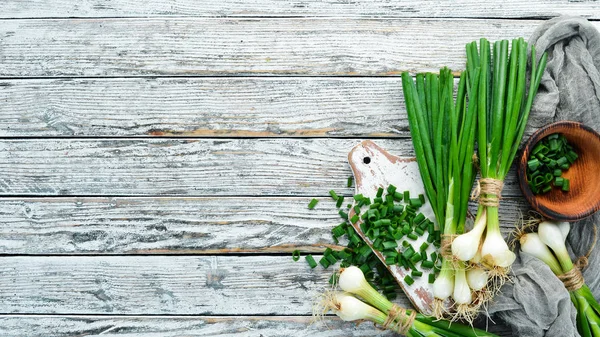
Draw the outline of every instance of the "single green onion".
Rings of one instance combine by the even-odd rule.
[[[300,251],[298,250],[294,250],[292,254],[292,258],[295,262],[299,261],[300,257]]]

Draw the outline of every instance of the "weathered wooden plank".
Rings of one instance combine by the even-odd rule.
[[[463,69],[465,58],[464,45],[483,36],[492,40],[521,36],[528,37],[541,22],[534,20],[484,20],[394,19],[367,20],[322,18],[312,19],[215,19],[178,18],[174,19],[76,19],[7,20],[0,22],[0,77],[79,76],[159,76],[169,75],[192,76],[229,75],[397,75],[402,71],[437,71],[444,64],[455,70]]]
[[[346,159],[348,151],[361,140],[349,139],[130,139],[66,139],[33,139],[29,140],[5,140],[0,142],[0,195],[46,196],[57,195],[107,195],[112,196],[135,195],[185,195],[189,196],[210,195],[281,195],[326,196],[330,189],[344,186],[347,178],[352,173]],[[408,139],[381,139],[376,143],[393,154],[400,156],[412,156],[412,142]],[[505,186],[504,196],[520,196],[515,173],[509,173]],[[351,194],[351,188],[339,188],[340,193]]]
[[[265,0],[248,1],[232,0],[216,0],[199,2],[192,0],[170,0],[166,1],[154,0],[145,1],[142,7],[136,0],[115,0],[99,2],[92,0],[86,0],[74,2],[70,0],[55,0],[51,2],[40,0],[5,0],[2,5],[3,9],[0,13],[0,18],[89,17],[106,17],[199,16],[221,17],[226,16],[258,17],[267,16],[314,16],[337,17],[372,16],[383,17],[464,17],[539,18],[563,15],[580,15],[585,17],[600,18],[600,6],[595,1],[535,0],[525,2],[517,0],[495,1],[484,2],[472,0],[444,1],[416,0],[392,1],[381,0],[367,1],[332,1],[310,0],[299,2],[284,0],[271,1]]]
[[[303,261],[293,262],[291,256],[237,256],[221,257],[213,256],[201,257],[179,256],[141,256],[63,257],[3,257],[0,266],[0,312],[9,314],[16,313],[58,314],[203,315],[311,315],[315,298],[330,286],[327,281],[333,272],[320,267],[313,270]],[[398,300],[401,305],[410,305],[402,294]]]
[[[317,253],[334,244],[331,238],[330,229],[341,222],[331,198],[319,198],[320,202],[313,211],[306,208],[311,198],[146,198],[69,198],[0,198],[0,254],[195,254],[256,253],[290,253],[295,250]],[[503,232],[511,231],[520,214],[525,214],[529,208],[523,198],[507,198],[502,200],[500,212],[500,221]]]
[[[327,317],[323,323],[313,323],[311,317],[301,316],[235,316],[208,316],[153,317],[143,316],[134,317],[112,316],[61,316],[41,315],[35,316],[1,315],[0,320],[0,334],[4,337],[45,337],[49,336],[58,337],[72,337],[76,336],[97,337],[111,337],[115,336],[142,337],[152,336],[171,337],[189,336],[250,337],[264,336],[273,337],[332,337],[363,336],[398,336],[388,332],[383,332],[369,323],[356,324],[352,322],[344,322],[334,317]],[[511,336],[511,331],[500,325],[492,325],[489,330],[501,336]]]
[[[384,78],[262,78],[160,78],[61,80],[20,80],[0,81],[0,136],[17,137],[62,136],[121,136],[232,137],[335,137],[339,136],[380,137],[409,136],[400,79]]]
[[[65,79],[36,79],[0,81],[0,137],[80,136],[109,137],[164,136],[177,137],[409,137],[409,133],[400,78],[297,78],[260,78],[201,78]],[[531,129],[540,127],[548,121],[537,117],[533,114],[529,124]]]

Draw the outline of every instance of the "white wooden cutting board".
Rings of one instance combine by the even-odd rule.
[[[360,194],[371,199],[375,198],[379,187],[386,189],[391,184],[397,187],[397,191],[402,192],[408,190],[413,198],[421,194],[426,195],[415,158],[401,158],[390,154],[371,141],[363,141],[351,150],[348,156],[348,160],[352,169],[355,181],[355,194]],[[410,274],[410,270],[405,270],[402,266],[395,265],[388,268],[415,307],[422,313],[430,314],[432,310],[433,298],[432,285],[428,283],[428,269],[422,269],[423,275],[415,280],[413,284],[409,285],[404,282],[404,277]],[[418,210],[435,223],[434,213],[428,201]],[[408,240],[417,251],[426,240],[426,234],[415,240]],[[368,244],[372,246],[372,241],[361,232],[360,225],[360,220],[352,226]],[[437,249],[431,244],[427,250],[428,256]],[[381,253],[374,250],[379,259],[385,263],[385,259]],[[402,247],[401,242],[404,238],[398,241],[398,246]],[[349,217],[354,214],[353,207]]]

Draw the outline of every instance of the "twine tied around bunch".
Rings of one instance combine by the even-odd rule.
[[[478,180],[477,184],[471,195],[472,200],[478,200],[480,205],[485,206],[498,207],[499,205],[500,197],[504,184],[502,180],[491,178],[483,178]]]
[[[440,247],[439,251],[441,255],[444,259],[452,259],[452,244],[453,240],[459,235],[453,234],[442,234]]]
[[[411,310],[409,315],[407,310],[398,306],[394,304],[390,310],[385,321],[383,325],[384,328],[387,329],[391,327],[400,334],[406,335],[412,326],[416,318],[416,310]]]
[[[590,247],[585,255],[578,258],[574,265],[572,269],[562,275],[558,275],[558,277],[563,283],[566,289],[570,292],[575,291],[583,287],[585,283],[583,276],[581,271],[586,268],[589,262],[588,259],[592,252],[596,244],[597,236],[597,229],[594,224],[594,234],[592,243]]]

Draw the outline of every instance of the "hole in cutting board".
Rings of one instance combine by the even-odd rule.
[[[363,160],[364,164],[369,164],[371,161],[370,157],[364,157]]]

